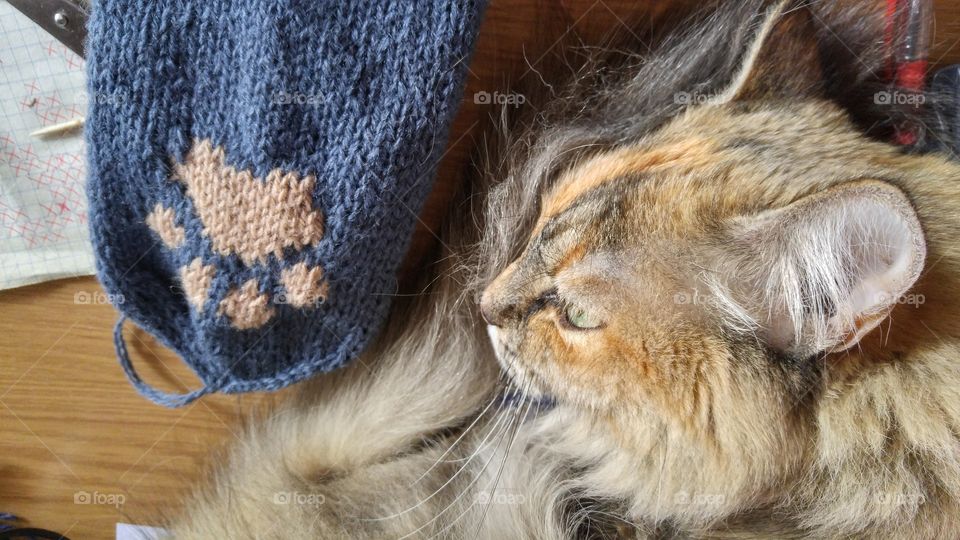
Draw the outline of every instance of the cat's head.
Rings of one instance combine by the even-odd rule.
[[[596,420],[596,430],[580,442],[587,447],[595,442],[597,460],[611,448],[589,438],[599,433],[616,444],[617,467],[593,472],[612,492],[638,490],[622,477],[647,477],[650,491],[637,497],[638,514],[712,519],[760,501],[807,459],[825,362],[835,361],[875,332],[922,273],[926,252],[922,227],[907,195],[898,187],[897,150],[863,137],[840,108],[823,98],[821,56],[808,11],[781,4],[767,12],[730,83],[717,94],[695,98],[696,103],[643,139],[592,155],[569,166],[540,200],[538,219],[522,253],[488,285],[480,302],[500,360],[519,386],[548,395]],[[696,507],[677,493],[726,497]]]

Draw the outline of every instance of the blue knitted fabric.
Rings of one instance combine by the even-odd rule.
[[[376,334],[385,319],[399,266],[446,143],[448,126],[461,96],[463,77],[482,13],[483,0],[178,0],[97,0],[89,27],[88,64],[90,107],[87,120],[90,220],[99,278],[122,314],[115,331],[116,351],[131,382],[150,399],[176,407],[212,391],[235,392],[278,389],[318,372],[334,370],[357,356]],[[133,370],[121,330],[127,317],[179,354],[199,376],[204,386],[184,395],[165,394],[145,384]]]

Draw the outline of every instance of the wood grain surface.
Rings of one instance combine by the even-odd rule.
[[[116,521],[152,524],[161,512],[176,509],[177,495],[198,478],[212,449],[235,437],[238,419],[258,404],[277,396],[211,396],[182,409],[170,410],[155,405],[140,397],[126,381],[115,359],[111,336],[116,314],[93,277],[82,277],[0,292],[0,511],[24,516],[29,524],[54,530],[75,539],[113,538]],[[595,38],[640,15],[671,9],[676,2],[611,0],[552,2],[529,0],[504,0],[491,3],[469,71],[463,106],[455,122],[434,192],[420,218],[419,227],[406,267],[408,272],[416,272],[417,263],[436,241],[434,233],[465,170],[484,124],[490,122],[491,108],[474,102],[474,93],[504,88],[506,82],[534,74],[538,58],[531,58],[531,51],[544,51],[542,28],[551,25],[572,26],[575,32]],[[127,336],[131,352],[145,379],[163,389],[182,391],[196,387],[197,381],[180,361],[142,332],[128,329]],[[960,0],[937,1],[937,40],[933,56],[940,64],[960,61]]]

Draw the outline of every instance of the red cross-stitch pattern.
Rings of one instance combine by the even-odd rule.
[[[0,197],[0,235],[9,238],[20,238],[31,248],[52,244],[68,239],[62,232],[69,225],[86,225],[87,217],[82,189],[84,170],[83,157],[81,153],[56,154],[42,159],[38,156],[31,144],[19,145],[8,136],[0,135],[0,167],[8,168],[19,180],[27,179],[36,189],[20,190],[20,196],[14,193],[15,207]]]

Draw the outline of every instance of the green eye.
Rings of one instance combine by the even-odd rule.
[[[573,305],[566,307],[565,316],[565,322],[570,326],[577,329],[586,330],[594,329],[598,328],[602,325],[601,321],[588,311],[578,306]]]

